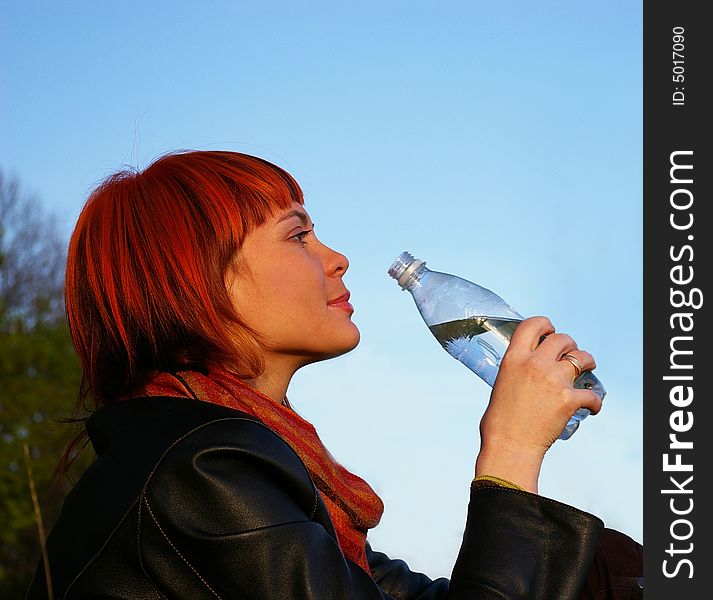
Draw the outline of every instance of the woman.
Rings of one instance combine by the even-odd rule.
[[[597,548],[612,536],[597,517],[537,495],[537,480],[543,457],[573,412],[582,405],[597,414],[602,404],[594,392],[572,389],[576,367],[562,356],[569,353],[586,369],[595,369],[594,359],[542,317],[525,320],[515,332],[481,424],[481,440],[462,546],[451,578],[433,581],[368,546],[367,531],[378,523],[384,506],[370,486],[331,458],[312,426],[289,407],[288,384],[299,367],[349,352],[360,340],[343,278],[349,266],[347,258],[319,242],[298,185],[289,174],[262,159],[236,153],[203,151],[166,155],[141,173],[119,173],[109,178],[88,198],[69,245],[66,287],[67,318],[84,375],[78,407],[91,406],[85,429],[98,456],[69,495],[47,544],[51,582],[55,598],[362,598],[576,598],[612,589],[610,563]],[[48,579],[40,564],[28,598],[47,597]],[[64,471],[78,439],[60,463]],[[632,572],[619,581],[632,588]],[[626,537],[626,551],[637,551]]]

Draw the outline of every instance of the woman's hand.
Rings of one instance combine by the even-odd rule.
[[[476,475],[489,475],[503,478],[531,492],[537,492],[537,481],[542,461],[546,452],[559,436],[567,422],[578,408],[585,407],[595,414],[599,412],[602,401],[593,391],[573,388],[574,379],[578,374],[572,363],[561,358],[566,354],[572,354],[581,364],[584,370],[593,370],[596,365],[591,354],[578,349],[573,339],[565,334],[557,333],[548,318],[533,317],[523,321],[516,329],[501,363],[489,404],[480,422],[481,448],[476,464]]]

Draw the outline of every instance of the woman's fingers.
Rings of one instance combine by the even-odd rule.
[[[523,353],[537,351],[544,358],[559,361],[568,355],[570,360],[564,360],[565,364],[569,361],[569,369],[576,373],[574,379],[583,371],[593,370],[596,366],[594,359],[590,353],[578,349],[576,342],[572,337],[564,333],[555,333],[555,329],[550,320],[545,317],[533,317],[523,321],[516,329],[510,342],[510,346],[514,351]]]
[[[546,451],[560,435],[565,424],[578,409],[586,407],[593,415],[600,411],[602,402],[593,390],[573,388],[575,378],[585,371],[594,369],[596,364],[590,353],[579,349],[570,335],[557,333],[550,320],[544,317],[534,317],[522,321],[514,331],[510,344],[503,357],[488,406],[481,420],[481,448],[476,471],[494,473],[532,491],[536,491],[540,465]]]
[[[555,328],[547,317],[536,316],[538,317],[531,317],[522,321],[515,330],[510,341],[510,347],[511,351],[515,351],[528,352],[534,350],[540,344],[540,339],[555,332]]]
[[[523,320],[514,331],[507,351],[503,358],[498,379],[506,378],[514,380],[522,379],[519,383],[533,392],[551,398],[559,397],[565,401],[562,405],[572,409],[572,413],[581,407],[588,408],[593,414],[601,409],[601,401],[595,393],[590,390],[576,390],[572,387],[576,379],[583,373],[596,368],[596,362],[590,353],[579,349],[574,339],[567,334],[555,332],[555,328],[548,318],[540,316]]]
[[[594,415],[600,412],[603,404],[602,400],[596,393],[591,390],[579,389],[573,389],[573,401],[572,405],[575,407],[571,414],[573,414],[580,408],[586,408]]]
[[[572,375],[573,381],[577,379],[583,372],[592,370],[596,368],[596,364],[592,355],[585,351],[577,349],[572,349],[563,354],[560,360],[567,369]]]
[[[552,360],[558,360],[565,354],[571,351],[577,350],[577,345],[573,338],[567,334],[561,333],[554,333],[547,336],[539,345],[537,349],[538,352],[542,353]]]

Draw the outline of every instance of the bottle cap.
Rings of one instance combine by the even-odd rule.
[[[408,252],[404,251],[396,258],[388,270],[388,274],[399,283],[402,289],[406,289],[408,280],[418,267],[426,264],[425,262],[415,258]]]

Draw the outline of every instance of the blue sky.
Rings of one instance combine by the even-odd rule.
[[[346,254],[352,263],[346,277],[363,341],[351,354],[300,370],[290,387],[290,401],[313,423],[336,458],[370,482],[387,504],[382,524],[370,535],[373,546],[432,576],[449,575],[458,547],[478,443],[478,426],[490,389],[442,350],[423,323],[411,299],[385,274],[392,261],[403,249],[426,261],[430,268],[457,274],[498,292],[522,315],[544,314],[597,358],[597,373],[609,392],[601,415],[587,419],[572,439],[556,443],[545,460],[540,493],[598,514],[605,522],[642,542],[642,8],[640,2],[467,1],[263,2],[129,2],[5,2],[0,11],[0,168],[51,209],[67,237],[89,191],[108,174],[126,165],[142,168],[163,152],[184,149],[229,149],[259,155],[289,170],[302,185],[308,209],[323,241]]]

